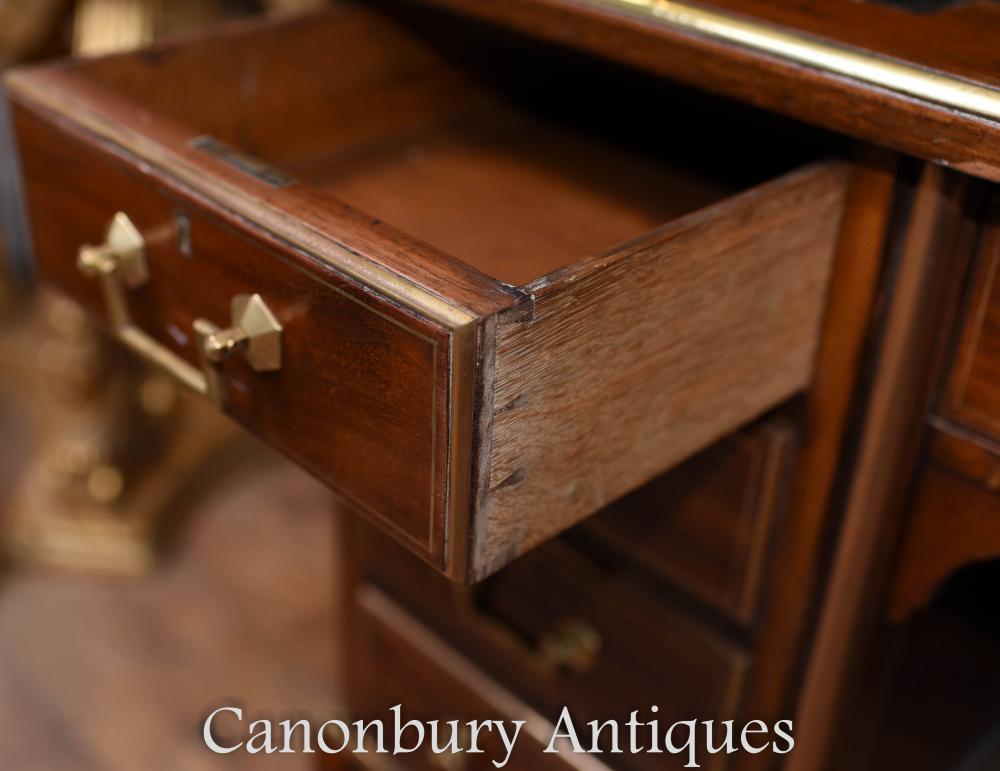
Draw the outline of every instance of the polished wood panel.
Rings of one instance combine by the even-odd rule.
[[[797,434],[794,422],[786,416],[777,416],[727,438],[585,521],[573,534],[602,554],[613,553],[617,560],[633,562],[706,601],[745,625],[755,620],[759,597],[774,532],[783,515],[794,456]]]
[[[765,580],[763,604],[753,645],[754,666],[750,670],[746,702],[747,712],[766,720],[780,720],[790,715],[798,683],[800,650],[818,605],[817,597],[823,574],[822,567],[837,477],[850,435],[849,424],[858,385],[863,377],[867,338],[878,306],[877,299],[883,257],[889,238],[892,213],[897,196],[896,183],[897,159],[890,154],[874,151],[860,154],[852,172],[818,347],[814,379],[806,397],[801,434],[786,515],[776,535],[770,571]],[[740,769],[766,769],[770,763],[765,757],[741,758]]]
[[[506,675],[539,703],[556,710],[564,702],[577,714],[604,719],[611,717],[624,719],[640,705],[657,704],[665,723],[692,717],[731,719],[737,715],[750,659],[738,646],[645,591],[627,575],[603,571],[557,543],[513,564],[485,585],[474,598],[475,608],[470,631],[484,639],[509,637],[510,649]],[[596,631],[602,644],[591,665],[555,667],[545,660],[545,644],[572,624],[582,622]],[[634,758],[635,767],[657,766],[663,759]]]
[[[872,374],[872,383],[866,398],[866,420],[860,434],[853,474],[847,491],[842,524],[814,644],[797,713],[797,752],[790,756],[788,766],[792,771],[826,768],[839,714],[850,678],[856,673],[856,653],[878,612],[881,595],[878,589],[887,582],[889,558],[898,538],[906,490],[917,461],[919,442],[931,388],[930,365],[940,317],[946,310],[940,296],[948,289],[947,269],[955,256],[954,243],[962,222],[964,187],[959,179],[933,166],[923,167],[900,246],[898,270],[888,291],[879,338],[880,354]]]
[[[1000,443],[1000,198],[995,198],[986,216],[978,254],[971,279],[971,295],[966,312],[958,350],[948,382],[942,408],[947,417],[995,441]]]
[[[943,418],[934,417],[930,418],[930,437],[928,443],[928,453],[939,463],[995,492],[1000,491],[1000,442],[970,431],[963,426],[955,424]]]

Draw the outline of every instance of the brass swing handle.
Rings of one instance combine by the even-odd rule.
[[[231,325],[224,329],[205,319],[196,319],[193,325],[201,368],[193,366],[139,328],[131,321],[126,300],[126,290],[140,287],[149,280],[145,239],[128,217],[119,211],[108,226],[104,243],[99,246],[81,246],[76,262],[81,272],[102,282],[109,322],[116,337],[141,357],[165,369],[194,391],[205,395],[217,405],[223,406],[225,389],[218,365],[231,356],[242,355],[252,369],[258,372],[278,371],[282,366],[281,326],[259,294],[239,294],[231,299]]]

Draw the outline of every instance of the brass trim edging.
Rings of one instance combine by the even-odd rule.
[[[838,75],[942,106],[1000,121],[1000,90],[968,81],[948,74],[813,37],[806,33],[785,30],[769,24],[672,0],[579,0],[592,6],[616,9],[633,15],[651,19],[676,30],[697,34],[715,41],[735,44],[747,49],[765,53],[780,59]]]

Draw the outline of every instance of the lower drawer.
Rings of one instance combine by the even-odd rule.
[[[797,444],[797,428],[790,416],[779,414],[765,419],[721,441],[581,524],[572,535],[584,548],[592,548],[623,563],[631,563],[678,586],[741,624],[749,624],[755,617],[772,536],[784,510]]]
[[[740,647],[657,599],[628,575],[606,571],[560,540],[524,556],[472,590],[448,584],[375,531],[365,527],[352,544],[359,549],[364,575],[422,615],[449,640],[545,714],[555,716],[566,705],[578,721],[627,719],[631,711],[655,706],[664,725],[680,720],[737,719],[750,658]],[[664,758],[651,755],[636,755],[614,761],[623,768],[663,768]],[[722,763],[725,758],[706,759],[706,769],[712,761]],[[384,652],[376,665],[384,666]]]
[[[385,594],[370,586],[362,586],[356,595],[359,636],[376,665],[372,669],[367,696],[372,704],[386,708],[402,703],[408,712],[431,719],[526,721],[511,752],[506,768],[530,771],[606,771],[606,767],[592,756],[576,756],[569,752],[545,753],[555,727],[479,669],[431,631]],[[502,762],[507,756],[504,743],[493,735],[484,734],[479,744],[483,754],[436,755],[428,751],[406,756],[400,767],[433,771],[495,769],[492,761]],[[362,768],[387,768],[385,760],[378,756],[354,755],[354,762]]]

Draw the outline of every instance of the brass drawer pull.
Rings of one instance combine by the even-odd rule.
[[[603,643],[600,633],[588,622],[579,618],[564,618],[549,632],[542,637],[538,644],[538,652],[542,659],[552,667],[580,673],[590,671],[597,662]]]
[[[481,606],[474,589],[466,587],[455,587],[452,594],[456,611],[474,626],[490,635],[510,651],[533,660],[541,669],[562,671],[580,674],[588,673],[599,663],[604,643],[601,633],[585,618],[574,616],[564,616],[534,640],[528,641],[508,624]]]
[[[232,326],[222,329],[204,319],[195,319],[194,329],[197,336],[199,355],[206,382],[206,393],[213,402],[221,405],[223,397],[222,383],[216,365],[235,355],[242,355],[253,370],[259,372],[277,371],[281,369],[282,363],[281,338],[282,328],[259,294],[248,295],[243,294],[234,296],[231,303]]]
[[[200,367],[193,366],[140,329],[130,320],[126,300],[126,290],[142,286],[150,279],[145,253],[145,239],[126,214],[118,211],[108,226],[104,244],[97,246],[84,245],[79,249],[77,264],[83,274],[101,280],[110,323],[117,338],[140,356],[165,369],[194,391],[205,395],[220,407],[224,402],[224,388],[217,365],[233,355],[241,354],[256,372],[280,371],[282,365],[281,326],[260,295],[237,294],[231,300],[231,326],[222,328],[205,319],[195,319],[193,326],[197,341]]]

